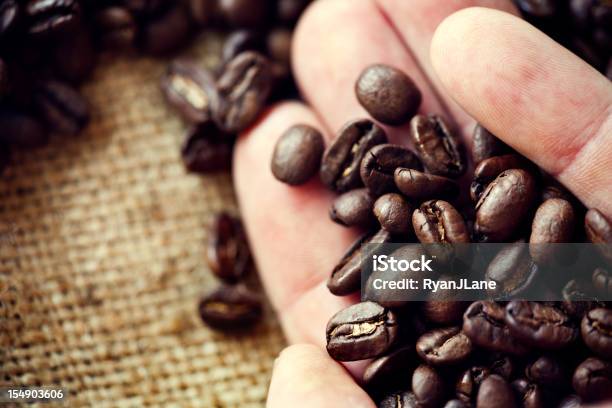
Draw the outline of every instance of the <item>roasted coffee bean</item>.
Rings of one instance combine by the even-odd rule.
[[[370,253],[377,247],[369,245],[366,249],[362,246],[369,244],[381,244],[390,242],[391,236],[389,232],[382,229],[374,234],[366,234],[355,241],[339,262],[334,268],[330,277],[327,283],[328,288],[332,294],[340,296],[347,295],[359,290],[361,277],[361,260],[369,257]]]
[[[234,283],[243,277],[248,270],[251,258],[247,239],[240,221],[225,213],[220,213],[214,219],[210,233],[207,249],[207,258],[208,264],[214,274],[219,278],[228,283]]]
[[[508,327],[505,321],[505,312],[504,307],[494,302],[486,301],[478,301],[471,304],[464,315],[463,324],[463,332],[469,337],[473,344],[491,350],[517,355],[523,355],[529,350],[526,346],[512,336]]]
[[[307,125],[294,125],[283,134],[276,143],[272,157],[271,166],[272,173],[278,180],[291,185],[298,185],[303,184],[312,178],[318,172],[325,147],[323,137],[319,131],[311,126]]]
[[[57,81],[48,81],[39,85],[35,92],[34,100],[37,108],[40,114],[45,120],[51,129],[61,134],[74,135],[78,134],[86,125],[89,121],[89,108],[87,100],[75,89],[64,83]]]
[[[396,168],[413,168],[420,169],[421,165],[417,157],[408,149],[402,146],[390,144],[380,144],[371,148],[365,155],[360,166],[360,175],[363,182],[373,195],[378,196],[385,193],[395,191],[394,173]]]
[[[473,132],[472,151],[474,163],[477,165],[484,160],[496,156],[504,155],[510,153],[511,149],[504,143],[481,125],[477,124]]]
[[[516,154],[507,154],[509,155],[497,156],[485,159],[478,164],[474,171],[474,177],[470,187],[470,195],[473,201],[477,202],[488,185],[494,180],[503,172],[510,169],[521,168],[527,170],[530,166],[527,160]]]
[[[552,349],[559,349],[568,345],[576,339],[578,333],[577,329],[569,317],[561,310],[555,307],[534,302],[514,300],[506,305],[505,320],[512,335],[518,339],[537,348]]]
[[[446,365],[459,363],[466,361],[472,351],[472,344],[469,338],[463,333],[459,327],[450,327],[446,328],[436,329],[426,333],[419,338],[416,345],[417,352],[422,359],[429,364],[434,365]]]
[[[477,395],[478,389],[480,385],[491,373],[487,367],[479,366],[474,366],[469,368],[460,375],[455,386],[455,392],[457,397],[461,400],[469,403],[470,401],[474,400]]]
[[[143,49],[146,53],[157,56],[161,56],[166,55],[175,51],[186,43],[191,33],[191,21],[187,12],[181,4],[177,4],[159,16],[147,20],[146,24],[142,28],[142,33],[140,41]]]
[[[541,197],[541,201],[543,202],[549,199],[557,198],[559,199],[563,199],[569,202],[573,202],[576,201],[575,197],[564,187],[559,183],[553,180],[547,182],[551,183],[546,185],[542,188]]]
[[[510,357],[502,355],[494,355],[490,357],[489,368],[491,372],[499,375],[508,380],[512,379],[515,369],[516,365]]]
[[[437,373],[435,369],[427,365],[422,364],[416,368],[412,376],[412,391],[420,407],[429,408],[438,407],[444,399],[445,393],[445,385],[441,376]]]
[[[278,28],[269,32],[267,36],[267,50],[268,54],[272,60],[289,67],[291,58],[291,53],[292,31],[284,28]]]
[[[27,30],[30,35],[37,37],[45,37],[59,35],[64,35],[75,29],[79,25],[80,13],[80,7],[78,1],[74,0],[29,0],[25,6],[25,15],[27,22]]]
[[[486,291],[491,295],[498,299],[507,299],[528,291],[540,272],[540,268],[530,259],[526,245],[522,241],[514,244],[509,244],[500,250],[490,262],[485,273],[485,280],[496,282],[495,289]]]
[[[79,32],[65,38],[61,41],[53,51],[53,65],[55,74],[59,77],[71,83],[76,84],[80,83],[90,76],[95,66],[96,58],[91,38],[88,32],[82,29]]]
[[[265,49],[264,41],[259,33],[255,31],[242,29],[244,30],[237,30],[231,33],[226,39],[223,45],[222,54],[222,60],[224,64],[230,61],[240,54],[247,51],[253,51],[263,53]]]
[[[373,225],[376,220],[372,211],[374,203],[374,198],[366,188],[362,188],[351,190],[342,194],[335,199],[330,210],[330,218],[335,222],[341,225],[348,226],[355,226],[367,228]]]
[[[372,389],[377,390],[390,387],[396,384],[398,377],[402,377],[414,367],[417,361],[413,345],[408,345],[393,351],[388,354],[378,358],[369,363],[364,372],[363,379],[366,389]]]
[[[574,232],[575,222],[575,213],[572,205],[568,201],[561,199],[551,199],[542,203],[537,210],[532,225],[529,248],[532,259],[539,265],[548,265],[558,256],[559,249],[553,244],[560,243],[570,242]]]
[[[387,142],[387,138],[383,129],[370,120],[365,119],[348,122],[341,130],[336,138],[329,146],[323,156],[320,172],[322,182],[328,187],[333,190],[341,193],[359,187],[362,183],[360,176],[360,164],[366,153],[371,147]]]
[[[454,400],[449,400],[444,406],[443,408],[469,408],[472,406],[468,403],[462,401],[458,399],[452,399]]]
[[[277,0],[277,5],[276,14],[278,19],[282,22],[287,24],[291,24],[297,21],[300,16],[310,2],[310,0]]]
[[[441,300],[429,300],[421,303],[421,309],[424,317],[429,321],[438,324],[446,325],[461,322],[463,314],[468,306],[467,302],[453,300],[451,299],[445,299]]]
[[[338,361],[349,361],[362,360],[378,356],[384,353],[392,347],[397,339],[398,327],[396,317],[393,312],[373,302],[363,302],[348,307],[335,314],[330,320],[326,327],[327,350],[330,356]]]
[[[461,215],[450,203],[440,200],[432,200],[424,203],[417,209],[413,212],[412,221],[415,233],[420,242],[428,244],[433,243],[469,243],[470,240],[467,228]]]
[[[581,331],[582,337],[586,345],[595,353],[607,359],[612,359],[612,310],[603,308],[598,308],[590,311],[583,317],[581,324]]]
[[[218,8],[220,14],[226,23],[231,27],[257,28],[266,24],[270,16],[270,1],[266,0],[218,0]]]
[[[572,378],[572,385],[577,394],[584,400],[593,402],[602,401],[612,398],[612,366],[609,362],[595,358],[588,358],[576,368]]]
[[[0,3],[0,38],[9,34],[16,28],[19,22],[21,15],[21,9],[17,0],[5,0]]]
[[[598,209],[591,209],[586,213],[585,220],[585,229],[587,237],[591,243],[598,244],[598,249],[610,264],[612,264],[612,224]]]
[[[175,108],[178,113],[186,120],[193,123],[201,123],[207,121],[210,117],[211,101],[217,97],[214,76],[208,70],[200,66],[194,61],[183,59],[173,61],[170,65],[166,73],[161,80],[161,88],[168,103]]]
[[[125,7],[112,6],[98,11],[95,16],[95,28],[98,42],[105,48],[114,50],[118,49],[127,50],[134,46],[136,37],[137,25],[132,15]]]
[[[188,0],[187,3],[188,4],[191,17],[195,22],[202,26],[208,24],[215,17],[218,12],[217,8],[218,0]]]
[[[409,121],[417,112],[421,103],[422,95],[413,80],[402,71],[391,66],[380,64],[375,64],[364,69],[360,75],[355,85],[355,93],[359,102],[374,119],[387,125],[400,125]]]
[[[539,358],[530,364],[525,369],[525,376],[531,381],[544,386],[548,386],[552,387],[563,384],[565,382],[566,376],[565,370],[558,360],[550,356],[545,355]]]
[[[476,400],[476,408],[513,408],[517,407],[514,395],[510,386],[500,375],[493,374],[484,379],[479,388]]]
[[[557,408],[583,408],[583,404],[581,399],[579,396],[575,395],[569,395],[560,402]]]
[[[549,18],[555,15],[557,8],[557,2],[554,0],[515,0],[515,2],[518,6],[521,12],[529,16],[540,18]]]
[[[525,220],[532,207],[536,197],[536,184],[532,175],[525,170],[517,169],[511,169],[502,173],[491,183],[487,187],[476,205],[476,218],[474,228],[477,241],[485,242],[502,242],[511,238]]]
[[[235,133],[243,131],[253,123],[262,110],[271,90],[272,78],[272,73],[269,61],[261,55],[254,52],[242,52],[227,64],[217,82],[219,97],[214,100],[212,107],[213,117],[220,128],[229,133]]]
[[[34,117],[26,113],[7,108],[0,108],[0,135],[0,143],[3,145],[11,145],[20,147],[31,148],[39,147],[46,144],[48,140],[47,132],[43,125]]]
[[[399,167],[395,169],[394,176],[395,185],[401,192],[409,198],[413,199],[452,198],[458,195],[459,191],[459,186],[454,180],[444,177],[429,174],[410,168]]]
[[[191,127],[187,132],[186,138],[181,150],[182,159],[186,168],[189,172],[200,173],[207,173],[226,170],[231,167],[232,153],[232,146],[228,136],[219,131],[212,121],[208,121],[196,126]]]
[[[383,229],[388,231],[393,234],[407,234],[412,230],[411,217],[412,209],[410,205],[401,195],[394,193],[390,193],[383,195],[376,200],[373,207],[373,212],[377,219]]]
[[[543,390],[539,385],[531,383],[524,379],[517,379],[510,384],[515,393],[516,399],[523,408],[544,408],[546,405]]]
[[[417,400],[415,396],[412,392],[405,391],[403,392],[395,392],[388,395],[382,399],[378,405],[378,408],[420,408],[420,404]]]
[[[466,166],[465,160],[462,148],[458,139],[450,131],[448,127],[441,117],[434,115],[427,116],[417,115],[410,121],[410,133],[413,140],[419,156],[426,169],[432,174],[454,178],[457,178],[465,172]]]
[[[242,285],[223,285],[206,296],[200,301],[199,308],[200,317],[206,324],[213,328],[224,330],[240,330],[253,325],[261,318],[262,310],[261,298]]]
[[[612,277],[607,269],[601,268],[596,268],[593,273],[592,278],[592,283],[595,290],[598,294],[604,298],[606,298],[612,295]]]
[[[573,279],[568,282],[562,289],[562,298],[563,296],[562,308],[566,313],[576,320],[580,320],[584,317],[586,313],[600,305],[600,302],[594,301],[592,294],[588,293],[583,289],[584,285]]]

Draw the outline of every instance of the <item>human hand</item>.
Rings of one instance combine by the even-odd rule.
[[[467,143],[477,120],[508,144],[556,177],[589,207],[596,207],[612,217],[612,84],[596,71],[528,24],[513,16],[490,9],[474,8],[453,13],[466,7],[483,6],[517,14],[510,0],[403,1],[383,0],[322,0],[313,5],[304,16],[295,34],[293,63],[296,77],[309,106],[298,103],[285,103],[275,107],[247,134],[238,141],[234,163],[235,184],[244,220],[263,282],[291,343],[310,343],[318,346],[294,346],[285,351],[278,360],[270,391],[269,406],[324,406],[331,400],[335,406],[373,406],[372,402],[340,364],[330,359],[324,350],[326,322],[336,311],[356,301],[355,297],[338,298],[330,294],[325,284],[331,270],[357,233],[329,222],[327,214],[333,197],[317,180],[292,189],[274,179],[268,167],[275,142],[285,129],[296,123],[310,124],[321,130],[328,140],[347,120],[367,116],[354,96],[354,82],[364,67],[374,63],[382,63],[400,68],[413,78],[423,94],[422,113],[439,113],[454,121]],[[408,133],[404,128],[386,128],[391,141],[400,143]],[[360,371],[359,364],[346,365],[354,374]]]

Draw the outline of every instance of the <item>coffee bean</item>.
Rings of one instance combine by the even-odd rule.
[[[374,360],[368,364],[363,375],[363,381],[366,389],[377,390],[383,388],[389,388],[397,383],[398,376],[402,376],[416,365],[416,357],[413,345],[402,347]]]
[[[297,21],[300,16],[310,2],[310,0],[277,0],[277,7],[276,11],[277,17],[280,21],[286,24],[291,24]]]
[[[352,190],[342,194],[335,199],[330,210],[330,218],[335,222],[344,226],[355,226],[367,228],[373,225],[376,220],[372,211],[374,203],[374,198],[366,188],[361,188]]]
[[[606,359],[612,359],[612,310],[603,308],[598,308],[590,311],[583,317],[581,324],[581,331],[582,337],[585,343],[592,351]]]
[[[412,230],[411,219],[411,215],[412,209],[410,205],[401,195],[394,193],[390,193],[383,195],[376,200],[373,207],[373,212],[380,224],[382,228],[393,234],[407,234]]]
[[[598,209],[591,209],[586,213],[585,220],[585,232],[590,242],[597,244],[597,248],[608,262],[612,264],[612,224]]]
[[[583,400],[592,402],[603,401],[612,398],[612,366],[609,362],[599,359],[591,357],[582,362],[576,369],[572,378],[572,384],[575,391]]]
[[[229,136],[221,132],[212,121],[208,121],[188,129],[186,138],[181,150],[182,158],[187,171],[202,174],[213,172],[226,170],[231,167],[232,153],[232,144]]]
[[[76,84],[80,83],[90,76],[95,66],[96,57],[90,35],[85,29],[81,28],[78,32],[71,36],[69,36],[60,41],[53,51],[53,65],[55,74],[59,77],[71,83]]]
[[[235,27],[256,28],[265,25],[270,16],[270,9],[271,3],[267,0],[218,0],[219,13],[227,24],[231,27]]]
[[[501,249],[490,262],[485,272],[485,279],[496,283],[495,289],[486,291],[492,296],[498,299],[506,299],[515,297],[529,290],[540,273],[540,269],[530,258],[526,247],[522,241],[514,244],[509,244]]]
[[[332,294],[339,296],[347,295],[359,290],[361,277],[361,262],[362,258],[369,258],[370,253],[377,248],[371,245],[364,249],[363,245],[373,244],[381,244],[390,242],[392,236],[386,231],[382,229],[374,234],[366,234],[355,241],[335,267],[327,283],[328,288]]]
[[[219,278],[228,283],[234,283],[243,277],[248,270],[251,258],[248,243],[241,222],[226,213],[220,213],[214,219],[210,233],[207,249],[207,258],[208,264],[214,274]]]
[[[139,17],[144,19],[157,16],[164,13],[175,3],[171,0],[121,0],[122,5],[130,11]]]
[[[401,392],[395,392],[386,396],[386,397],[382,399],[378,405],[378,408],[420,408],[420,404],[417,400],[415,396],[412,392],[405,391]]]
[[[521,11],[529,16],[541,18],[547,18],[551,17],[556,13],[557,9],[557,4],[555,0],[514,0]]]
[[[473,344],[491,350],[517,355],[523,355],[529,350],[526,346],[512,336],[508,327],[505,321],[505,312],[504,307],[494,302],[486,301],[478,301],[471,304],[464,315],[463,324],[463,332],[469,337]]]
[[[541,195],[541,201],[543,202],[550,199],[556,198],[565,200],[571,202],[575,199],[570,192],[565,189],[559,182],[554,184],[550,184],[543,187]]]
[[[191,21],[187,12],[181,4],[177,4],[160,15],[153,18],[148,19],[142,29],[142,33],[140,41],[142,49],[147,53],[157,56],[163,56],[172,53],[185,44],[189,38],[192,28]]]
[[[290,66],[291,54],[292,31],[284,28],[278,28],[269,32],[267,36],[267,50],[268,54],[272,60],[288,67]]]
[[[499,375],[503,377],[504,379],[509,380],[512,378],[514,373],[516,364],[510,357],[503,355],[495,355],[495,354],[489,357],[489,368],[491,372]]]
[[[199,311],[201,319],[212,328],[224,330],[241,330],[253,325],[261,318],[262,310],[262,305],[258,296],[242,285],[235,285],[233,286],[223,285],[203,298],[199,304]]]
[[[365,155],[360,165],[360,175],[364,184],[374,196],[379,196],[385,193],[395,191],[394,172],[399,167],[405,168],[406,167],[420,169],[421,165],[417,157],[408,149],[402,146],[390,144],[380,144],[371,148]]]
[[[542,388],[539,385],[531,383],[524,379],[517,379],[510,384],[515,393],[516,399],[523,408],[542,408],[546,407],[544,395]]]
[[[476,402],[476,408],[513,408],[517,407],[514,395],[510,386],[500,375],[492,374],[485,379],[481,384],[478,391]]]
[[[473,366],[464,371],[459,377],[455,386],[455,392],[457,397],[462,401],[468,403],[476,398],[480,384],[491,374],[490,370],[486,367],[480,366]]]
[[[399,167],[395,169],[394,178],[395,184],[401,193],[405,195],[409,198],[419,200],[437,198],[443,199],[446,198],[452,198],[458,195],[459,191],[459,186],[455,181],[449,178],[424,173],[414,169]]]
[[[567,377],[566,377],[564,369],[557,359],[546,355],[539,358],[530,364],[525,369],[525,375],[532,382],[545,386],[553,387],[558,385],[562,385]]]
[[[0,2],[0,38],[4,37],[13,32],[18,25],[21,15],[21,10],[19,4],[16,0],[5,0],[2,2]]]
[[[263,53],[266,47],[265,46],[264,41],[258,32],[251,30],[242,29],[240,30],[233,31],[225,40],[222,51],[222,62],[226,64],[240,54],[247,51],[253,51]]]
[[[34,117],[26,113],[9,108],[0,108],[0,129],[3,129],[0,133],[0,143],[3,145],[11,145],[20,147],[31,148],[39,147],[46,144],[48,140],[47,132],[43,125]]]
[[[328,147],[323,156],[320,172],[321,180],[326,186],[335,191],[341,193],[358,187],[362,185],[360,174],[360,164],[367,151],[374,146],[387,142],[387,138],[383,129],[370,120],[364,119],[349,122],[341,129],[336,138]]]
[[[473,201],[477,202],[488,185],[494,180],[503,172],[510,169],[516,169],[521,168],[529,171],[530,164],[526,159],[516,154],[507,154],[509,155],[496,156],[482,160],[474,171],[474,177],[470,189],[470,195]]]
[[[559,404],[557,408],[583,408],[583,406],[582,401],[580,397],[576,395],[569,395],[569,396],[563,399]]]
[[[591,310],[596,308],[606,306],[601,302],[593,300],[593,295],[591,292],[591,288],[587,288],[585,282],[572,279],[562,288],[562,294],[563,300],[561,307],[570,317],[576,320],[580,320]]]
[[[127,50],[134,46],[135,42],[137,28],[136,23],[131,13],[124,7],[112,6],[98,11],[95,16],[96,31],[98,42],[105,48],[114,50],[118,49]]]
[[[552,349],[559,349],[565,347],[575,340],[578,334],[578,330],[567,315],[561,310],[555,307],[534,302],[514,300],[506,305],[505,319],[511,334],[520,340],[537,348]]]
[[[465,172],[466,166],[465,160],[462,148],[459,141],[450,131],[448,127],[441,117],[434,115],[427,116],[417,115],[410,121],[410,133],[415,145],[418,154],[426,169],[432,174],[454,178],[457,178]]]
[[[79,4],[76,0],[29,0],[25,6],[25,15],[27,22],[27,30],[30,35],[38,38],[61,35],[65,35],[76,28],[79,24],[81,10]]]
[[[218,12],[217,8],[218,4],[218,0],[188,0],[187,2],[192,19],[197,23],[202,26],[206,25],[213,20]]]
[[[443,408],[470,408],[471,406],[470,404],[462,401],[458,399],[452,399],[454,400],[449,400],[444,406]]]
[[[419,208],[415,210],[412,217],[412,221],[415,233],[420,242],[427,244],[434,243],[470,243],[470,238],[464,220],[457,210],[448,202],[440,200],[431,200],[422,204]]]
[[[445,365],[461,363],[467,359],[472,351],[472,344],[469,338],[465,334],[461,332],[459,327],[448,327],[434,330],[426,333],[419,338],[416,345],[417,352],[422,359],[429,364],[436,365]]]
[[[512,169],[503,172],[492,182],[486,188],[476,205],[476,219],[474,227],[476,239],[482,242],[502,242],[511,238],[524,221],[532,207],[536,197],[536,185],[533,176],[525,170],[517,169]]]
[[[312,178],[319,170],[322,155],[325,147],[323,138],[320,132],[316,129],[307,125],[294,125],[283,134],[276,143],[272,157],[271,166],[272,173],[278,180],[291,185],[298,185],[303,184]]]
[[[211,113],[210,114],[211,101],[217,97],[214,77],[208,70],[191,60],[182,59],[173,61],[169,66],[167,71],[162,78],[160,83],[162,91],[168,103],[175,108],[178,113],[186,120],[193,123],[201,123],[210,119]]]
[[[422,98],[421,93],[411,78],[401,71],[393,67],[381,64],[375,64],[364,69],[360,75],[355,85],[355,93],[359,102],[373,118],[385,124],[392,125],[400,125],[409,121],[418,111]]]
[[[434,368],[423,364],[416,368],[412,376],[412,391],[420,407],[429,408],[438,407],[444,399],[445,391],[444,381]]]
[[[212,110],[215,121],[221,129],[229,133],[235,133],[243,131],[253,123],[262,110],[271,90],[272,74],[269,61],[261,55],[254,52],[242,52],[227,64],[217,82],[219,97],[213,100]]]
[[[606,298],[612,295],[612,277],[607,269],[601,268],[596,268],[593,273],[592,278],[592,283],[595,290],[598,294],[604,298]]]
[[[481,125],[477,124],[473,132],[472,147],[472,151],[474,163],[477,165],[484,160],[496,156],[501,156],[510,153],[511,149],[504,143]]]
[[[348,307],[335,314],[330,320],[326,328],[327,350],[330,356],[338,361],[353,361],[376,357],[386,352],[396,342],[398,329],[396,317],[393,312],[373,302],[363,302]]]
[[[45,120],[51,129],[61,134],[72,135],[78,134],[86,125],[89,121],[89,107],[86,100],[78,91],[67,84],[57,81],[48,81],[39,85],[35,92],[34,100],[37,108],[40,114]]]
[[[439,301],[429,300],[421,303],[421,309],[424,317],[429,321],[437,324],[446,325],[461,322],[463,314],[468,305],[468,302],[449,300],[451,299],[444,299]]]
[[[536,211],[532,224],[531,235],[529,241],[530,245],[529,248],[532,259],[539,265],[547,265],[553,262],[558,255],[559,249],[553,244],[560,243],[570,242],[574,232],[575,220],[575,216],[573,206],[568,201],[561,199],[551,199],[542,203]]]

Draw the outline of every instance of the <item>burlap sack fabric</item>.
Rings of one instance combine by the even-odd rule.
[[[113,58],[106,55],[83,90],[92,105],[93,119],[87,131],[75,138],[55,137],[49,147],[30,152],[17,152],[0,182],[0,386],[62,386],[69,394],[64,406],[135,406],[249,407],[263,405],[274,358],[285,342],[269,306],[263,322],[250,334],[229,337],[202,326],[197,314],[197,298],[216,284],[205,262],[206,228],[216,210],[237,211],[229,174],[200,177],[186,174],[178,153],[186,126],[164,103],[157,83],[168,62],[138,57]],[[215,64],[219,40],[208,34],[186,53],[209,65]]]

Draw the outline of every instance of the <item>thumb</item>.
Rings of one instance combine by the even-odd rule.
[[[298,408],[302,407],[315,408],[329,407],[340,408],[376,408],[373,402],[357,384],[343,366],[330,358],[327,353],[314,345],[298,344],[289,347],[282,351],[276,360],[267,401],[267,408],[283,408],[289,406]]]

